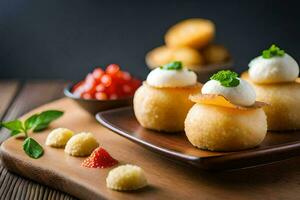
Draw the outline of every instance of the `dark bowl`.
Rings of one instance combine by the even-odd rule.
[[[85,99],[78,97],[75,96],[71,91],[71,90],[75,84],[71,84],[64,88],[64,95],[70,98],[76,102],[79,106],[83,108],[90,113],[94,115],[95,114],[101,111],[107,110],[115,108],[123,107],[124,106],[128,106],[132,105],[133,101],[133,97],[124,98],[120,99],[112,100],[105,100],[89,99]]]

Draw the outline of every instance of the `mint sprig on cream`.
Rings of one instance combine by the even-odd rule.
[[[179,61],[175,61],[164,65],[160,67],[160,69],[169,70],[181,70],[183,68],[182,64],[183,63]]]
[[[229,70],[222,70],[218,72],[209,78],[211,79],[209,80],[214,80],[219,81],[222,86],[227,87],[235,87],[239,85],[240,83],[239,79],[236,78],[238,78],[238,74]]]
[[[274,43],[269,49],[263,50],[262,55],[263,58],[268,59],[274,57],[280,57],[284,56],[285,52],[285,51],[281,49],[277,46]]]

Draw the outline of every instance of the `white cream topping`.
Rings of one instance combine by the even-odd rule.
[[[266,59],[261,56],[258,57],[253,59],[249,64],[249,76],[252,81],[258,83],[272,83],[285,82],[289,82],[296,81],[294,80],[298,77],[299,71],[299,67],[296,61],[289,55],[285,53],[282,57],[277,56],[270,58]]]
[[[250,106],[254,104],[256,99],[256,94],[254,90],[250,84],[246,81],[242,79],[238,78],[240,82],[239,86],[233,87],[226,87],[222,86],[220,82],[216,80],[211,80],[205,83],[201,90],[202,94],[215,94],[224,96],[227,100],[234,104],[242,106]]]
[[[156,68],[149,73],[147,77],[147,84],[148,84],[155,87],[183,87],[195,85],[197,82],[197,77],[195,73],[194,72],[184,68],[180,70],[168,70],[164,69]]]

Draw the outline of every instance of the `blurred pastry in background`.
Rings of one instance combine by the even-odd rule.
[[[187,47],[179,48],[170,48],[166,46],[163,46],[155,48],[146,55],[146,62],[147,64],[151,69],[164,65],[173,61],[179,60],[182,62],[183,66],[185,66],[190,69],[197,69],[200,64],[201,66],[204,62],[204,59],[201,53],[201,52],[198,51],[192,48]]]
[[[211,42],[214,37],[215,33],[215,26],[213,22],[209,20],[205,19],[197,18],[192,18],[194,19],[190,19],[184,20],[176,24],[170,28],[167,32],[165,36],[165,43],[170,47],[176,47],[174,48],[183,47],[189,47],[199,49],[205,46],[209,43]]]
[[[169,29],[165,35],[165,41],[166,45],[155,48],[146,54],[146,63],[150,69],[156,68],[171,62],[178,60],[180,60],[186,68],[196,71],[196,72],[207,66],[213,66],[220,65],[225,66],[230,63],[231,57],[229,52],[224,46],[212,43],[215,35],[215,26],[213,22],[206,19],[196,18],[184,20],[176,24]]]
[[[249,64],[249,68],[248,72],[243,73],[242,78],[248,80],[253,86],[256,92],[258,100],[269,104],[271,105],[263,108],[267,116],[268,126],[268,130],[276,131],[289,130],[300,130],[300,79],[298,78],[299,74],[299,66],[295,59],[293,58],[283,50],[273,44],[269,49],[264,50],[261,55],[253,59]]]
[[[174,60],[180,60],[183,64],[183,66],[187,66],[185,67],[192,70],[196,70],[198,67],[198,66],[204,64],[204,59],[201,53],[198,51],[192,48],[187,47],[184,47],[180,48],[174,49],[173,56],[174,54]]]
[[[168,46],[161,46],[155,48],[146,54],[146,55],[145,59],[146,63],[150,69],[154,69],[155,68],[166,64],[170,62],[173,58],[173,51],[172,49],[167,47]]]
[[[202,53],[204,57],[206,63],[211,64],[217,64],[224,63],[224,62],[229,60],[230,56],[229,52],[224,46],[215,44],[210,44],[212,45],[209,45],[202,50]]]

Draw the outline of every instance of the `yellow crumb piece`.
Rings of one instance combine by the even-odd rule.
[[[73,131],[70,130],[66,128],[57,128],[53,130],[52,130],[47,137],[45,144],[48,146],[54,147],[57,148],[63,148],[71,137],[74,135]]]
[[[71,138],[67,143],[65,148],[65,152],[70,155],[73,156],[89,156],[92,152],[93,150],[99,146],[99,144],[93,134],[91,133],[82,132],[82,133],[77,134],[72,137]]]
[[[121,190],[119,191],[126,190],[136,190],[140,188],[144,187],[147,185],[147,181],[143,171],[140,167],[133,165],[132,165],[126,164],[128,165],[123,165],[115,168],[110,171],[106,179],[106,183],[108,188],[115,190]]]

